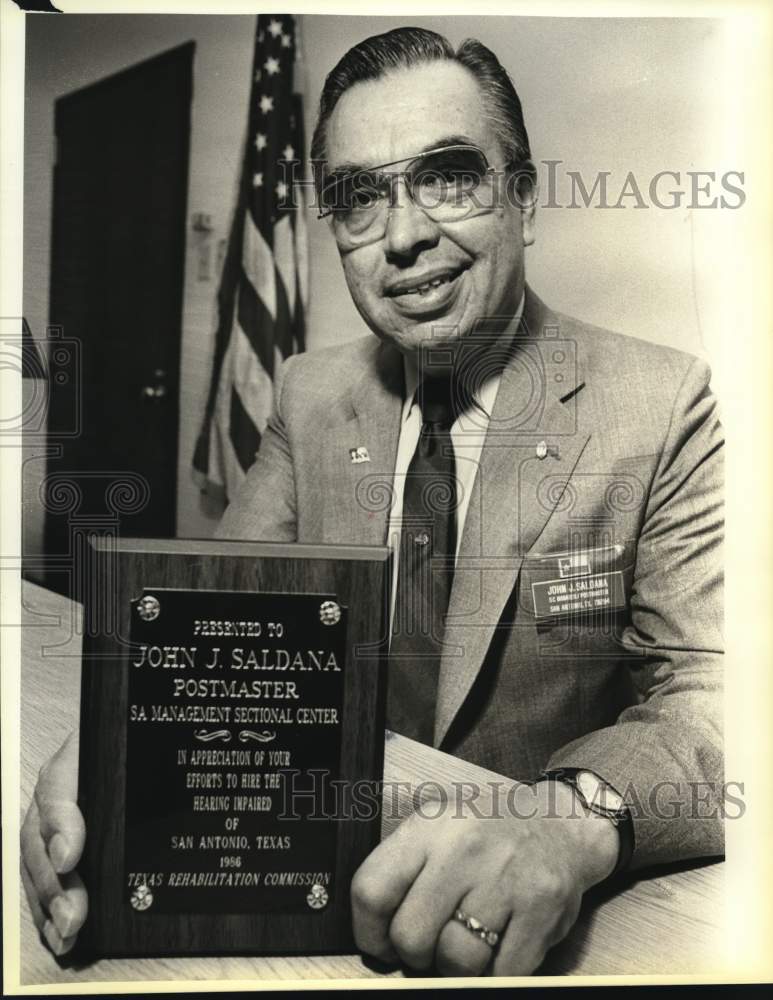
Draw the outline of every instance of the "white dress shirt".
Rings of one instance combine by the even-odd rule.
[[[502,371],[498,368],[475,389],[474,400],[477,406],[472,404],[458,415],[450,430],[450,434],[454,450],[457,491],[456,523],[457,527],[456,552],[458,556],[462,533],[484,443],[500,382]],[[404,355],[405,395],[394,473],[392,505],[390,512],[387,542],[393,552],[393,573],[390,618],[390,636],[392,629],[398,577],[404,487],[405,479],[421,433],[422,415],[416,397],[418,375],[415,360]],[[523,311],[524,299],[522,295],[517,311],[500,338],[507,341],[514,336]]]

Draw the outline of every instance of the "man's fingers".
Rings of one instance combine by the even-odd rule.
[[[63,891],[61,895],[55,898],[52,903],[51,912],[55,925],[63,938],[74,938],[80,930],[86,918],[88,910],[88,897],[86,889],[80,875],[76,872],[71,872],[60,877]]]
[[[457,907],[460,899],[468,889],[468,885],[460,882],[461,872],[454,865],[455,858],[450,854],[438,861],[436,857],[431,857],[421,870],[397,909],[389,928],[389,938],[402,960],[410,967],[419,970],[431,968],[435,957],[436,945],[441,931]]]
[[[41,770],[35,792],[35,801],[38,809],[40,834],[45,842],[50,860],[55,871],[61,873],[72,871],[80,860],[85,839],[85,824],[77,803],[77,764],[78,746],[76,734],[71,734],[60,749]]]
[[[461,923],[451,919],[443,928],[438,939],[435,963],[438,973],[443,976],[481,976],[492,958],[492,950],[489,945],[473,936]]]
[[[53,922],[49,920],[43,925],[42,934],[46,942],[53,953],[58,956],[62,955],[71,950],[76,940],[76,936],[62,937]]]
[[[438,971],[443,975],[481,975],[489,964],[494,953],[492,947],[454,917],[458,909],[468,918],[479,922],[486,930],[496,932],[503,940],[512,914],[512,902],[503,885],[491,886],[479,886],[467,893],[452,913],[452,918],[443,928],[438,938],[436,961]]]
[[[21,870],[22,882],[27,898],[33,921],[37,929],[42,932],[47,916],[43,910],[31,876],[24,861],[22,859]]]
[[[44,907],[32,876],[26,866],[22,864],[21,877],[35,926],[48,939],[45,930],[46,923],[52,923],[61,939],[74,941],[85,920],[87,913],[87,893],[79,876],[75,873],[65,876],[65,881]]]
[[[371,853],[356,872],[351,885],[351,893],[354,936],[358,949],[384,961],[394,961],[398,954],[390,942],[389,929],[393,915],[425,863],[426,852],[420,837],[416,836],[410,819],[403,822],[400,827]]]
[[[36,789],[36,796],[68,799],[74,802],[77,798],[78,778],[78,731],[72,731],[65,740],[63,744],[41,769]]]
[[[23,859],[37,898],[45,911],[49,912],[50,901],[61,891],[59,878],[52,864],[40,832],[40,819],[37,805],[33,801],[25,819],[22,830],[22,849]]]
[[[549,947],[547,936],[529,926],[528,920],[514,914],[495,952],[491,975],[496,976],[505,976],[528,975],[535,971],[542,962]]]
[[[36,925],[43,934],[46,920],[50,918],[62,939],[73,937],[83,924],[87,913],[87,894],[80,876],[75,872],[60,875],[54,869],[39,830],[39,818],[36,804],[32,803],[22,830],[23,881],[30,903],[31,912]]]
[[[80,861],[85,840],[85,823],[78,807],[74,802],[48,800],[40,810],[40,831],[52,865],[57,873],[70,873]]]

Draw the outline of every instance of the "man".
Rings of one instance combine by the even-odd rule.
[[[364,953],[443,974],[530,973],[575,921],[584,891],[620,869],[721,852],[720,620],[721,436],[705,364],[684,354],[593,328],[550,311],[524,283],[524,249],[534,241],[534,175],[519,100],[497,57],[475,41],[455,51],[438,34],[401,29],[367,40],[348,52],[327,78],[311,152],[320,169],[321,214],[328,213],[353,301],[377,338],[289,359],[278,377],[275,411],[253,468],[220,527],[222,537],[329,543],[393,543],[396,558],[387,725],[525,783],[494,819],[481,815],[480,803],[465,803],[436,819],[412,816],[365,861],[351,886],[355,937]],[[85,834],[74,801],[74,749],[67,745],[43,772],[24,834],[25,875],[36,916],[56,950],[68,949],[85,915],[85,895],[74,871]]]

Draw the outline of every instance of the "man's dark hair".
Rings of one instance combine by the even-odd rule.
[[[311,142],[311,158],[313,163],[320,166],[326,157],[326,134],[328,121],[337,103],[345,91],[358,82],[378,79],[390,71],[436,61],[455,62],[467,68],[476,78],[487,101],[487,113],[502,144],[508,163],[519,164],[531,158],[530,149],[519,97],[508,74],[494,53],[476,39],[465,39],[456,51],[445,37],[433,31],[412,27],[401,27],[366,39],[353,47],[343,56],[326,78],[320,99],[318,118]],[[317,180],[321,181],[324,170],[316,169]]]

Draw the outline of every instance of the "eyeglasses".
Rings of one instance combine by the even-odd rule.
[[[351,249],[380,240],[386,233],[390,210],[395,207],[395,185],[402,178],[411,201],[432,220],[442,223],[456,222],[492,210],[495,206],[492,180],[497,168],[490,166],[484,153],[473,145],[456,144],[426,151],[418,156],[406,158],[363,170],[329,177],[320,192],[319,218],[329,218],[336,240],[342,248]],[[385,173],[385,168],[398,166],[406,164],[404,169]]]

